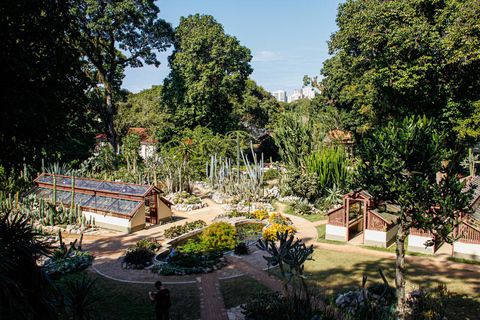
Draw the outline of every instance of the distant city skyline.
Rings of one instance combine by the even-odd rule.
[[[179,0],[173,1],[159,0],[155,3],[161,10],[159,17],[171,23],[173,27],[177,27],[181,16],[199,13],[212,15],[223,26],[226,33],[237,38],[242,45],[250,49],[253,57],[251,64],[254,70],[250,78],[266,90],[272,93],[278,90],[283,90],[290,92],[303,86],[303,75],[318,76],[325,60],[329,59],[327,41],[332,33],[337,30],[335,22],[338,4],[346,1],[334,0],[306,0],[298,2],[290,0],[234,1],[210,0]],[[167,60],[172,51],[158,53],[157,57],[161,63],[160,67],[148,66],[141,68],[127,68],[122,87],[134,93],[150,88],[154,85],[162,85],[164,79],[170,71]]]

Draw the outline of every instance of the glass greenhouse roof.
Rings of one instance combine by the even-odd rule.
[[[124,215],[133,216],[143,202],[139,201],[134,201],[105,197],[91,195],[79,193],[75,193],[74,203],[83,207],[123,214]],[[53,191],[52,189],[36,187],[31,193],[42,199],[52,199],[53,195]],[[67,191],[61,191],[57,190],[56,195],[56,201],[66,204],[71,204],[72,193]]]
[[[75,178],[75,188],[92,190],[102,192],[106,192],[113,193],[136,196],[145,196],[151,188],[150,186],[146,186],[129,184],[114,182],[104,181],[91,179]],[[66,186],[72,186],[72,177],[64,176],[56,176],[56,181],[57,185]],[[49,184],[53,185],[53,176],[51,175],[43,174],[35,180],[37,182],[42,183]]]

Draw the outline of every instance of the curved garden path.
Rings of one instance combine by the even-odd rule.
[[[238,310],[235,315],[225,309],[218,280],[244,275],[248,275],[275,290],[282,291],[282,283],[274,277],[270,277],[264,270],[267,266],[261,251],[255,248],[249,255],[240,257],[232,255],[227,256],[228,266],[209,274],[178,276],[160,276],[148,270],[135,270],[123,269],[121,261],[126,249],[141,239],[148,237],[154,237],[162,241],[164,230],[175,224],[182,224],[187,221],[204,220],[207,224],[211,224],[214,217],[225,212],[222,206],[207,198],[203,198],[209,207],[187,212],[173,210],[174,222],[161,225],[155,225],[143,230],[130,234],[113,233],[100,235],[85,235],[83,239],[83,248],[95,256],[94,262],[91,268],[104,277],[118,281],[134,283],[152,284],[159,279],[166,284],[196,283],[200,293],[201,313],[201,319],[241,319]],[[396,258],[394,253],[373,250],[351,245],[339,245],[317,242],[317,231],[315,227],[327,221],[320,221],[313,223],[303,218],[291,215],[287,215],[292,221],[297,230],[296,237],[300,238],[308,245],[312,244],[316,248],[364,254],[390,259]],[[432,258],[413,256],[407,256],[407,260],[421,265],[436,266],[447,273],[449,269],[456,269],[457,277],[459,270],[466,270],[480,273],[480,265],[474,265],[452,262],[442,258]],[[285,204],[277,203],[278,212],[284,213]],[[79,236],[66,234],[65,239],[77,238]]]

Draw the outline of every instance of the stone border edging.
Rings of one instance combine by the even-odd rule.
[[[99,271],[95,266],[93,262],[92,263],[92,267],[95,271],[96,272],[102,276],[111,280],[127,283],[144,284],[151,284],[155,282],[138,281],[120,279],[109,276]],[[190,281],[176,282],[172,282],[162,281],[162,283],[171,284],[189,284],[196,283],[196,281]]]

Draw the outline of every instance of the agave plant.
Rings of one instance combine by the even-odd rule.
[[[0,300],[0,314],[7,319],[25,319],[29,318],[44,319],[59,319],[54,303],[55,299],[54,293],[55,289],[40,267],[36,263],[37,257],[49,254],[51,248],[37,239],[38,235],[33,229],[30,221],[13,209],[3,211],[7,206],[3,206],[0,215]]]
[[[72,173],[72,168],[71,168],[65,163],[61,164],[58,162],[54,162],[56,163],[47,164],[47,165],[44,169],[46,173],[57,175],[61,175],[70,176]]]
[[[102,314],[98,309],[97,305],[103,300],[103,295],[99,293],[95,292],[95,280],[84,274],[82,279],[68,282],[65,292],[65,300],[67,312],[70,319],[78,320],[91,319],[100,319],[104,318]]]

